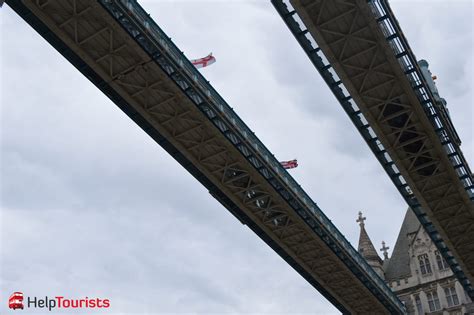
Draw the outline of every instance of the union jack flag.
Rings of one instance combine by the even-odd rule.
[[[298,165],[297,159],[292,159],[294,160],[286,161],[281,161],[280,163],[285,169],[289,169],[296,168]]]
[[[210,53],[209,55],[203,58],[198,59],[190,60],[193,65],[197,68],[200,68],[205,67],[215,62],[216,60],[216,58]]]

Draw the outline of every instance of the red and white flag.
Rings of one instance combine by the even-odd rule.
[[[296,168],[298,165],[297,159],[292,159],[294,160],[286,161],[281,161],[280,163],[285,169],[289,169]]]
[[[197,68],[202,68],[214,63],[216,60],[216,58],[210,53],[209,55],[203,58],[198,59],[190,60],[193,65]]]

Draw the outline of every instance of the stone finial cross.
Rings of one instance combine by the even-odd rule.
[[[360,227],[364,227],[364,222],[366,219],[366,218],[362,216],[362,212],[360,210],[358,214],[358,219],[355,221],[359,223]]]
[[[384,259],[388,259],[389,258],[388,255],[388,249],[391,247],[386,246],[386,244],[383,240],[382,243],[382,248],[379,250],[382,251],[384,255]]]

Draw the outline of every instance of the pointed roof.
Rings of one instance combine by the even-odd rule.
[[[409,246],[409,242],[408,235],[417,232],[421,226],[418,219],[413,211],[409,207],[404,219],[395,245],[391,256],[387,264],[384,264],[385,278],[388,280],[393,280],[405,278],[411,275],[410,267]]]
[[[360,233],[358,246],[358,250],[367,261],[375,261],[380,263],[381,265],[382,261],[378,255],[376,250],[369,237],[365,229],[365,225],[364,222],[366,218],[362,216],[362,212],[359,212],[359,218],[355,221],[360,223],[359,224],[361,229]]]
[[[381,260],[377,253],[377,252],[368,235],[366,231],[364,226],[362,224],[361,228],[358,247],[358,250],[367,261],[372,260],[376,260],[381,262]]]

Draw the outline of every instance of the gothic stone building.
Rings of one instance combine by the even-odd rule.
[[[364,223],[365,219],[360,211],[358,221],[361,228],[358,249],[367,262],[371,265],[381,278],[385,280],[389,286],[405,305],[409,314],[418,315],[424,314],[437,315],[455,315],[474,314],[474,305],[440,254],[411,209],[408,209],[391,256],[390,258],[387,252],[388,248],[384,242],[381,250],[384,254],[384,260],[379,257],[365,229]]]

